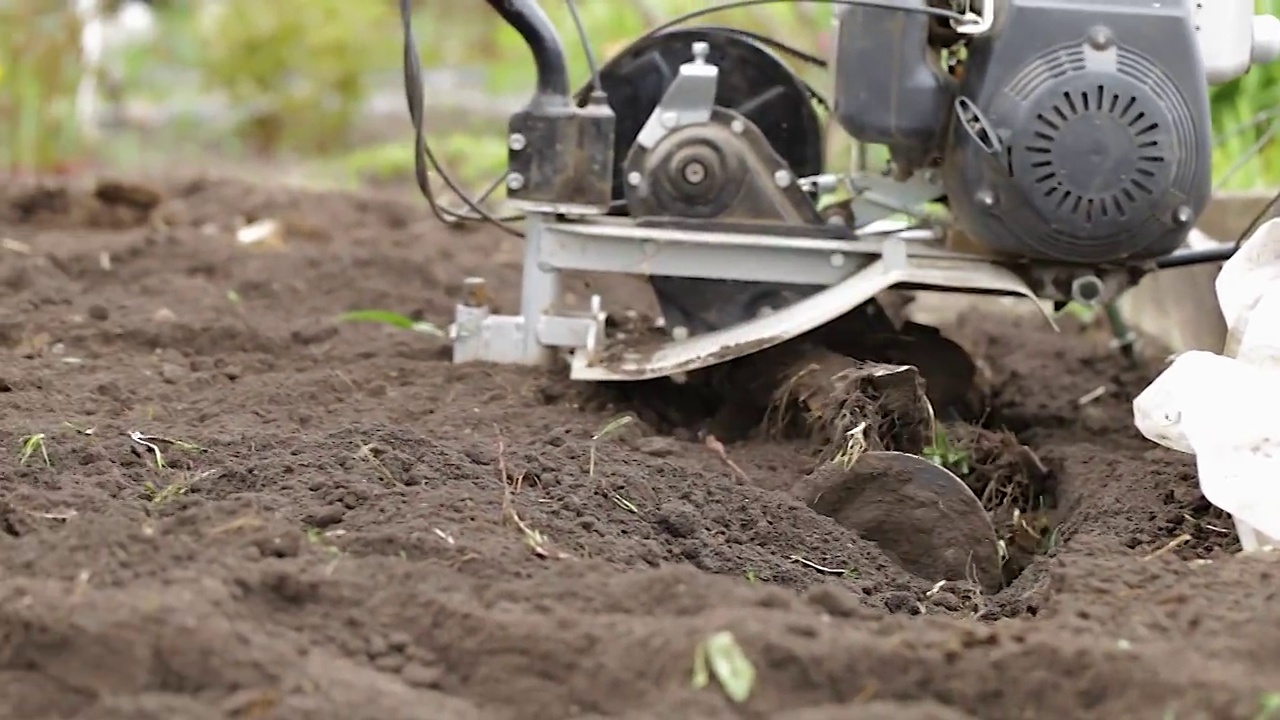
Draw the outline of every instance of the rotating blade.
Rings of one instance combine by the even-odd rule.
[[[1003,586],[1002,559],[995,529],[980,502],[964,482],[947,470],[922,457],[898,452],[879,451],[863,453],[848,470],[838,462],[822,465],[793,489],[792,493],[815,510],[873,542],[909,572],[932,582],[976,580],[986,592],[995,593]]]

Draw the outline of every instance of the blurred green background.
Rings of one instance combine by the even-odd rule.
[[[230,0],[157,2],[155,35],[149,41],[119,49],[108,60],[111,98],[102,135],[91,139],[78,132],[72,105],[81,70],[77,61],[79,26],[67,0],[8,0],[0,3],[0,169],[12,172],[73,172],[89,168],[182,170],[184,166],[275,176],[309,184],[409,186],[413,161],[411,132],[403,97],[400,30],[394,1],[304,0],[293,2]],[[504,171],[502,132],[507,113],[527,99],[534,73],[523,42],[479,0],[417,0],[416,31],[427,75],[428,129],[434,146],[454,174],[475,187]],[[1280,186],[1280,143],[1269,142],[1280,129],[1280,65],[1255,69],[1244,78],[1213,91],[1214,129],[1219,148],[1214,167],[1224,189],[1241,190]],[[577,0],[596,53],[606,59],[647,28],[706,4],[683,0]],[[809,3],[782,3],[729,10],[697,21],[727,24],[766,33],[815,54],[826,55],[834,6]],[[566,41],[575,82],[585,82],[588,68],[564,2],[544,2]],[[1258,0],[1259,11],[1280,13],[1280,0]],[[828,80],[797,66],[816,87],[826,88]],[[848,153],[837,137],[831,152]]]

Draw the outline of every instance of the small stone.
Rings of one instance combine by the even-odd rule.
[[[378,657],[373,661],[373,667],[381,672],[394,673],[398,673],[405,666],[406,660],[402,655],[394,654],[385,654]]]
[[[398,652],[403,651],[412,644],[412,637],[408,634],[404,632],[395,632],[388,636],[389,647]]]
[[[160,369],[159,374],[163,382],[170,384],[176,384],[182,381],[185,377],[187,373],[184,369],[176,365],[169,363],[164,363]]]
[[[176,314],[167,308],[162,308],[154,313],[153,320],[157,322],[171,322],[176,320]]]
[[[701,519],[696,510],[690,505],[681,501],[674,501],[662,504],[656,516],[656,522],[660,528],[673,537],[678,538],[689,538],[695,536],[701,528]]]
[[[90,318],[96,321],[105,321],[109,319],[110,315],[108,308],[100,304],[94,304],[89,307],[87,313]]]
[[[371,658],[375,659],[383,656],[387,654],[389,650],[389,646],[385,638],[379,635],[376,635],[368,639],[367,648],[367,655]]]
[[[637,448],[642,452],[654,457],[669,457],[675,454],[678,450],[678,445],[673,439],[665,437],[647,437],[642,439],[637,443]]]
[[[429,688],[438,686],[442,678],[443,673],[439,667],[431,667],[415,662],[410,662],[403,667],[399,676],[409,685],[422,688]]]
[[[326,529],[341,522],[347,511],[344,507],[335,505],[328,507],[317,512],[309,518],[311,525],[317,528]]]

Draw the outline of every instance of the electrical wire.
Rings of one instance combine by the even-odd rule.
[[[437,219],[447,225],[455,225],[470,220],[480,220],[488,222],[517,237],[522,237],[524,233],[506,224],[521,218],[519,216],[497,218],[482,207],[442,168],[426,137],[424,115],[425,110],[423,72],[412,24],[412,11],[411,0],[399,0],[399,5],[404,41],[404,55],[403,59],[406,96],[411,122],[415,132],[415,178],[420,190]],[[428,165],[474,214],[468,215],[442,206],[436,198],[430,182]],[[506,178],[506,173],[496,180],[487,194],[492,194]]]
[[[734,1],[696,10],[677,17],[653,29],[639,37],[636,41],[647,38],[694,19],[731,9],[771,4],[803,2],[833,5],[876,8],[928,15],[942,19],[961,21],[966,20],[965,14],[940,8],[911,6],[905,7],[899,4],[874,0],[734,0]]]
[[[411,0],[398,0],[403,36],[403,70],[407,103],[414,132],[415,180],[435,217],[445,225],[458,225],[468,221],[487,222],[516,237],[523,237],[523,232],[507,224],[524,219],[519,213],[497,217],[480,205],[503,184],[509,173],[504,173],[494,181],[480,198],[472,198],[441,165],[426,136],[423,70],[413,29]],[[731,9],[772,4],[797,2],[885,9],[924,14],[943,19],[960,21],[966,19],[962,13],[931,7],[903,7],[894,3],[874,0],[736,0],[681,15],[647,32],[635,41],[646,39],[695,19]],[[822,67],[828,66],[825,61],[779,41],[744,30],[722,28],[732,33],[759,41],[804,62]],[[452,193],[456,195],[470,212],[455,210],[441,204],[432,188],[429,175],[433,170]],[[814,88],[804,83],[811,97],[830,113],[830,105]],[[575,14],[575,20],[584,39],[586,34]],[[590,50],[586,49],[589,63],[595,65]]]
[[[1252,219],[1246,229],[1237,239],[1235,243],[1236,248],[1240,247],[1263,223],[1280,215],[1280,193],[1277,193]]]
[[[1244,243],[1263,223],[1280,215],[1280,193],[1277,193],[1250,221],[1245,230],[1232,243],[1225,243],[1218,247],[1177,250],[1155,261],[1155,266],[1160,269],[1166,269],[1206,263],[1222,262],[1230,259]],[[1214,185],[1215,191],[1257,156],[1280,135],[1280,125],[1274,123],[1246,152],[1241,158],[1222,175]],[[1268,120],[1265,114],[1261,114],[1250,124],[1251,128]]]
[[[573,22],[589,69],[590,81],[594,89],[594,93],[603,98],[605,93],[602,84],[598,65],[583,23],[574,0],[565,0]]]

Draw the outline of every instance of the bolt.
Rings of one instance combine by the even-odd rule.
[[[736,119],[731,121],[730,126],[731,131],[736,134],[742,134],[745,130],[745,122]]]
[[[829,259],[830,265],[834,268],[841,268],[845,263],[845,256],[841,253],[833,253]]]
[[[996,204],[996,199],[994,193],[988,189],[984,189],[977,192],[974,197],[975,202],[981,207],[988,209],[993,208]]]
[[[679,119],[679,115],[673,111],[664,111],[660,117],[661,124],[668,129],[673,129],[678,125]]]
[[[706,168],[701,162],[695,161],[691,161],[684,165],[682,173],[683,177],[688,183],[696,185],[702,183],[706,178]]]
[[[1189,225],[1195,220],[1195,213],[1188,205],[1180,205],[1175,210],[1173,214],[1173,222],[1180,227],[1184,227]]]
[[[464,279],[462,287],[463,304],[469,307],[485,307],[488,303],[487,288],[485,278],[473,276]]]
[[[692,43],[692,51],[695,61],[700,64],[705,62],[709,54],[709,44],[704,41],[696,41]]]
[[[508,139],[508,146],[511,151],[521,151],[526,147],[527,143],[525,136],[519,133],[512,133]]]
[[[1113,43],[1113,37],[1109,29],[1105,27],[1097,26],[1090,30],[1087,37],[1088,44],[1095,50],[1105,50],[1111,47]]]
[[[632,171],[627,176],[627,181],[630,186],[639,186],[643,180],[643,176],[637,171]]]
[[[519,190],[525,186],[525,178],[519,173],[512,172],[507,179],[507,187],[511,190]]]
[[[786,170],[779,170],[774,173],[773,179],[776,185],[781,188],[787,188],[791,183],[793,178],[790,172]]]
[[[678,341],[686,340],[690,336],[690,332],[688,328],[681,325],[679,325],[672,328],[670,333],[673,340]]]
[[[1105,287],[1103,281],[1096,276],[1088,275],[1078,277],[1073,280],[1071,286],[1071,295],[1073,300],[1085,305],[1094,305],[1103,294]]]

